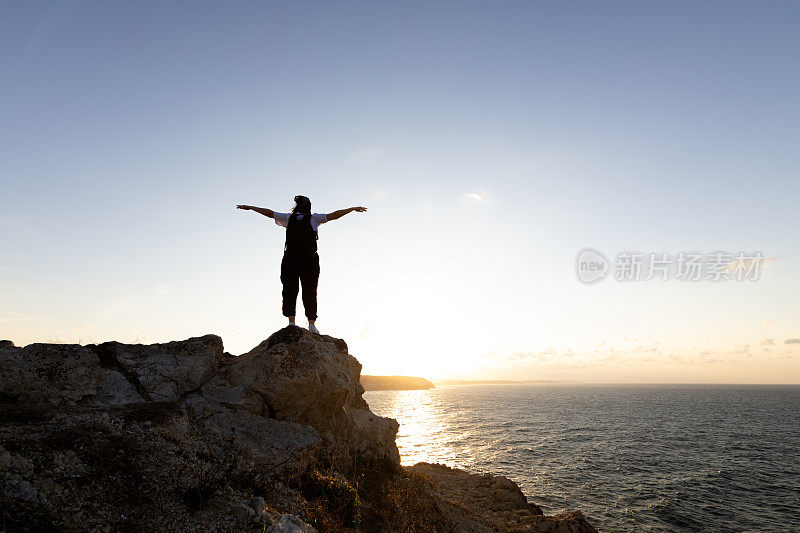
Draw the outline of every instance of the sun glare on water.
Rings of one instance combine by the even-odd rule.
[[[452,465],[460,464],[463,454],[469,454],[470,450],[464,448],[463,443],[457,444],[460,440],[459,429],[451,425],[441,411],[442,407],[431,390],[411,390],[407,391],[393,391],[389,394],[384,391],[372,391],[365,393],[365,398],[373,411],[383,416],[395,418],[401,423],[397,437],[397,445],[400,450],[402,464],[411,465],[421,462],[442,463]]]

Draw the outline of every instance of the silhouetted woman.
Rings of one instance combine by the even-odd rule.
[[[299,286],[302,285],[302,300],[308,322],[309,332],[320,333],[315,326],[317,315],[317,288],[320,269],[317,251],[318,227],[322,224],[339,218],[351,212],[366,212],[366,207],[351,207],[326,214],[312,213],[310,199],[304,196],[295,196],[295,206],[290,213],[279,213],[269,209],[237,204],[236,209],[251,210],[274,219],[277,224],[286,228],[286,239],[281,267],[282,297],[282,311],[284,316],[288,317],[290,326],[295,326],[296,304]]]

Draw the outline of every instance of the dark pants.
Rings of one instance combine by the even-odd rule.
[[[283,316],[296,316],[296,302],[300,283],[302,286],[302,299],[306,317],[310,320],[315,320],[317,316],[317,289],[320,270],[318,253],[307,255],[284,254],[281,265],[281,281],[283,285],[282,296],[283,302],[282,306]]]

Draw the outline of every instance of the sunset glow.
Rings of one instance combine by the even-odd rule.
[[[0,337],[21,345],[36,342],[94,343],[109,340],[149,343],[217,333],[230,353],[243,354],[281,326],[279,267],[285,233],[269,219],[235,212],[234,205],[245,202],[287,212],[295,194],[308,195],[319,213],[354,205],[369,206],[369,212],[320,227],[319,329],[346,340],[369,374],[399,374],[441,378],[553,379],[566,381],[799,383],[800,353],[798,169],[796,34],[779,10],[714,12],[715,26],[704,29],[711,9],[677,5],[669,17],[630,3],[623,18],[592,3],[561,11],[547,4],[469,5],[456,25],[446,4],[428,5],[424,15],[410,17],[396,4],[251,5],[249,10],[230,10],[221,4],[185,9],[175,2],[153,11],[130,4],[24,2],[2,7],[0,60],[3,71],[0,104],[0,203]],[[576,280],[575,255],[588,246],[605,252],[758,251],[770,259],[758,282],[614,281],[585,285]],[[303,27],[302,39],[287,28]]]

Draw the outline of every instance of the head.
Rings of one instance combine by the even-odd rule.
[[[311,203],[310,199],[304,196],[299,195],[294,197],[295,205],[296,206],[292,209],[292,213],[296,213],[311,214]]]

